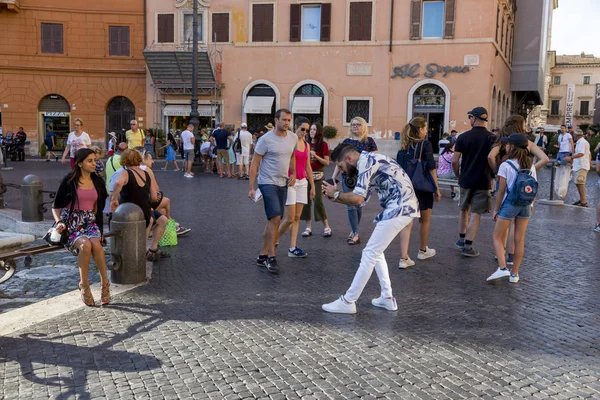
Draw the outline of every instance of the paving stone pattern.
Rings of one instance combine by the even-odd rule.
[[[439,254],[406,270],[398,270],[399,248],[397,239],[386,252],[394,292],[400,308],[395,313],[371,307],[369,300],[380,295],[376,277],[372,278],[359,301],[357,315],[333,315],[321,311],[320,304],[333,300],[346,290],[359,263],[361,251],[374,225],[370,222],[379,210],[376,198],[365,208],[361,229],[362,245],[351,247],[344,243],[349,230],[344,206],[327,204],[334,237],[325,239],[319,235],[323,225],[316,223],[313,237],[297,239],[300,246],[310,254],[305,260],[284,257],[289,237],[284,235],[277,255],[283,272],[277,277],[254,265],[264,224],[262,205],[247,200],[247,182],[201,175],[187,180],[177,173],[158,172],[159,185],[174,202],[174,217],[194,230],[171,250],[173,257],[154,264],[152,283],[115,298],[109,307],[85,308],[0,339],[0,396],[5,398],[208,399],[431,399],[600,398],[599,280],[600,236],[592,231],[594,212],[573,207],[537,206],[529,227],[521,283],[489,285],[484,280],[495,268],[490,237],[494,225],[489,216],[484,217],[475,245],[483,255],[474,259],[462,259],[453,244],[456,239],[458,207],[447,198],[435,205],[430,244]],[[414,226],[410,248],[411,258],[416,259],[419,232]]]

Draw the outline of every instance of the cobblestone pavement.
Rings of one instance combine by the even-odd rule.
[[[398,270],[399,251],[397,239],[386,252],[393,288],[399,304],[397,313],[373,308],[369,300],[380,295],[376,278],[372,278],[359,301],[357,315],[333,315],[320,311],[320,305],[342,294],[351,281],[378,208],[376,198],[366,207],[361,225],[362,245],[353,247],[345,245],[348,226],[343,205],[327,204],[334,237],[325,239],[320,236],[322,225],[316,224],[312,238],[298,238],[299,245],[310,254],[305,260],[283,257],[289,236],[282,237],[278,258],[283,272],[277,277],[254,265],[264,221],[262,206],[247,199],[247,182],[201,175],[189,180],[176,173],[157,173],[160,186],[174,202],[173,216],[194,230],[170,251],[174,257],[154,264],[152,283],[116,298],[109,307],[86,308],[0,339],[0,396],[7,398],[70,398],[333,399],[554,398],[600,398],[600,307],[599,235],[593,232],[594,210],[571,207],[537,206],[529,227],[521,283],[489,285],[484,280],[495,268],[490,239],[493,225],[489,216],[484,217],[475,245],[483,255],[474,259],[462,259],[455,247],[458,207],[447,198],[434,207],[430,244],[439,254],[407,270]],[[409,251],[416,260],[418,232],[414,228]]]

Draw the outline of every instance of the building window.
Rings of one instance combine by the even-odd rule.
[[[558,75],[553,77],[553,84],[556,85],[560,85],[561,83],[561,76]]]
[[[274,4],[252,4],[252,42],[274,42]]]
[[[183,14],[183,42],[193,43],[193,13]],[[203,13],[199,12],[198,15],[198,42],[204,42],[203,33]]]
[[[42,53],[63,54],[63,24],[43,23],[41,25],[41,39],[42,47],[41,49]]]
[[[444,1],[425,1],[423,4],[423,29],[422,38],[443,38],[444,18]]]
[[[302,41],[320,41],[321,12],[321,5],[307,5],[302,7],[302,22],[301,37]]]
[[[500,10],[500,6],[498,5],[497,9],[496,26],[496,31],[495,40],[497,44],[499,41],[498,35],[499,33],[499,24]]]
[[[360,117],[364,118],[369,126],[373,125],[372,124],[372,97],[344,97],[344,103],[343,114],[344,121],[343,126],[349,126],[352,119],[356,117]]]
[[[579,115],[584,116],[588,116],[589,114],[589,103],[591,103],[587,100],[580,102],[580,110]]]
[[[109,26],[109,56],[130,56],[130,28],[126,26]]]
[[[560,100],[552,100],[551,105],[551,109],[550,114],[556,116],[558,116],[560,111]]]
[[[307,41],[330,41],[331,2],[322,4],[313,4],[307,5],[291,4],[290,13],[290,42]]]
[[[504,43],[504,33],[505,21],[505,17],[503,14],[502,18],[501,33],[501,38],[500,43],[501,51],[505,50],[504,49],[503,47]]]
[[[174,22],[175,14],[157,14],[157,43],[175,43]]]
[[[372,36],[372,2],[366,2],[350,2],[350,9],[349,32],[349,41],[370,41]]]
[[[590,81],[591,77],[589,76],[584,76],[583,79],[583,84],[585,85],[589,85],[590,83]]]
[[[230,41],[229,36],[229,13],[212,13],[212,29],[211,40],[216,43],[220,42],[222,43],[226,43]]]

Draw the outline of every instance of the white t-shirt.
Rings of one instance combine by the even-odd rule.
[[[559,152],[566,152],[571,153],[572,149],[571,150],[570,142],[572,138],[571,134],[567,133],[563,134],[559,134],[558,138],[559,146]]]
[[[573,159],[573,171],[577,171],[582,169],[589,171],[591,167],[591,161],[590,144],[584,138],[580,138],[575,145],[575,154],[584,154],[583,157],[580,157]]]
[[[239,132],[239,136],[241,144],[241,153],[238,153],[244,156],[249,156],[250,154],[250,146],[251,148],[253,138],[251,133],[246,130],[242,130]]]
[[[508,194],[508,190],[511,189],[515,182],[517,175],[517,171],[510,166],[507,161],[510,161],[516,168],[518,170],[520,169],[519,162],[515,159],[511,159],[513,160],[508,160],[502,163],[499,168],[497,175],[506,179],[506,184],[507,190],[504,196],[503,201],[505,200]],[[531,174],[537,182],[537,178],[535,165],[532,164],[531,169]]]
[[[183,144],[183,150],[194,150],[194,145],[192,142],[192,138],[194,137],[193,133],[187,130],[185,130],[181,133],[181,137]]]
[[[68,135],[67,143],[70,147],[70,157],[75,159],[75,153],[80,149],[88,147],[91,147],[91,141],[89,136],[86,132],[82,132],[81,136],[76,136],[74,131]]]

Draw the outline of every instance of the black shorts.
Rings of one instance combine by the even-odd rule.
[[[433,208],[434,198],[434,194],[432,193],[423,192],[415,191],[415,193],[419,203],[419,207],[421,211],[423,211],[428,210]]]

